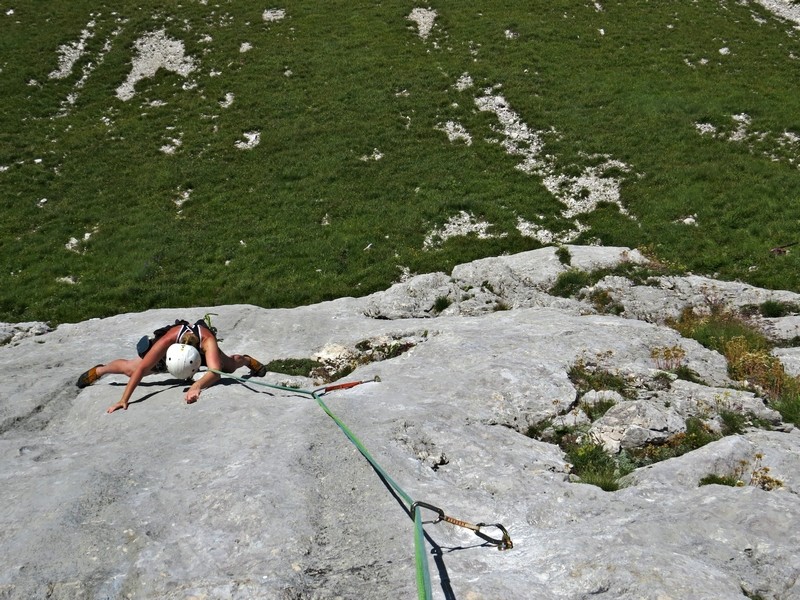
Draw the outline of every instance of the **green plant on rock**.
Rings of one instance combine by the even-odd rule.
[[[571,366],[567,373],[570,380],[581,395],[591,390],[601,391],[606,390],[616,391],[624,397],[629,398],[635,397],[635,390],[631,387],[623,376],[598,367],[589,367],[584,360],[580,360]]]
[[[581,402],[580,407],[590,420],[593,422],[601,417],[612,407],[617,403],[610,399],[604,399],[593,403]]]
[[[746,382],[758,393],[763,395],[772,407],[780,413],[783,421],[800,426],[800,377],[787,375],[779,358],[772,354],[770,344],[766,337],[737,315],[720,307],[714,307],[709,315],[699,316],[690,309],[684,310],[680,318],[671,325],[684,335],[693,338],[702,344],[723,354],[728,362],[728,372],[732,379]]]
[[[440,313],[447,309],[452,303],[452,301],[449,297],[445,296],[438,296],[434,302],[433,309],[435,313]]]
[[[734,380],[746,380],[756,387],[770,399],[776,399],[780,397],[787,378],[781,361],[764,348],[758,347],[752,347],[746,338],[742,336],[736,336],[727,341],[723,348],[723,352],[728,362],[728,373]]]
[[[722,432],[723,436],[742,434],[748,423],[748,417],[739,412],[724,409],[719,412],[719,416],[722,422]]]
[[[667,347],[653,347],[650,352],[651,357],[655,362],[657,368],[664,371],[673,372],[681,366],[686,356],[686,351],[679,344]]]
[[[752,464],[747,460],[741,460],[732,473],[722,475],[714,474],[707,475],[700,480],[699,486],[712,484],[727,485],[735,487],[742,487],[746,485],[757,487],[765,491],[772,491],[784,486],[782,481],[770,475],[770,468],[763,464],[763,453],[757,453]]]
[[[572,447],[567,452],[567,457],[572,465],[572,473],[579,477],[581,482],[597,486],[606,491],[615,491],[620,489],[619,474],[615,460],[601,445],[591,442],[586,442]]]
[[[563,272],[557,277],[556,281],[549,291],[550,295],[568,298],[577,296],[581,289],[588,286],[592,283],[590,275],[588,272],[572,268]]]
[[[556,255],[560,263],[566,265],[570,265],[572,257],[569,249],[564,246],[559,246],[556,250]]]
[[[323,367],[322,363],[309,359],[285,358],[287,359],[277,359],[269,362],[266,366],[268,371],[295,376],[309,377],[314,370]]]
[[[675,434],[662,443],[658,444],[649,444],[641,448],[629,449],[628,452],[633,463],[637,468],[686,454],[711,442],[718,440],[721,436],[712,432],[702,420],[696,417],[688,417],[685,423],[685,431]]]
[[[762,489],[766,491],[771,491],[779,488],[783,486],[783,481],[775,478],[770,475],[770,468],[762,465],[763,454],[757,453],[755,458],[751,473],[749,485]]]
[[[679,345],[656,347],[652,348],[650,354],[658,369],[674,374],[679,379],[702,384],[703,382],[696,372],[691,369],[683,362],[686,356],[686,351]]]
[[[797,304],[775,300],[767,300],[758,307],[761,316],[767,318],[778,318],[797,313],[800,309]]]
[[[714,484],[735,487],[738,485],[739,481],[734,475],[723,475],[709,474],[700,479],[699,486],[702,486]]]
[[[673,371],[677,378],[683,380],[695,383],[702,384],[706,383],[699,377],[697,373],[685,365],[680,365]]]
[[[695,340],[707,348],[712,349],[724,354],[725,345],[731,340],[738,337],[744,338],[747,346],[750,350],[767,349],[771,346],[765,336],[736,313],[718,304],[713,304],[709,314],[697,314],[691,306],[684,309],[677,320],[671,320],[667,323],[684,336]]]
[[[599,313],[608,314],[621,315],[625,310],[624,306],[614,300],[614,299],[608,291],[604,289],[594,289],[589,295],[589,299],[594,307]]]

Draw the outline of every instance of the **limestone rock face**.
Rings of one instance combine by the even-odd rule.
[[[324,402],[408,497],[439,507],[449,516],[472,523],[500,523],[508,529],[515,547],[501,552],[468,529],[423,516],[434,598],[800,598],[800,532],[800,434],[760,397],[729,378],[725,358],[664,326],[664,317],[710,295],[733,304],[796,296],[687,277],[639,287],[616,276],[601,283],[625,309],[620,315],[601,314],[588,297],[558,298],[548,291],[567,268],[596,269],[645,259],[627,248],[570,248],[571,266],[562,264],[553,248],[460,265],[450,274],[422,275],[377,294],[292,309],[268,310],[248,305],[156,310],[58,326],[21,327],[37,334],[8,338],[0,355],[0,598],[409,598],[417,594],[412,523],[405,499],[393,492],[320,405],[303,392],[260,386],[259,381],[283,386],[289,376],[277,372],[245,383],[228,378],[202,393],[195,405],[182,402],[187,383],[161,374],[144,379],[127,410],[106,415],[105,409],[119,400],[127,378],[111,375],[80,391],[74,384],[79,374],[95,364],[134,355],[137,338],[179,318],[196,319],[211,311],[227,352],[246,352],[265,362],[280,359],[316,359],[360,385],[324,394]],[[683,431],[690,416],[720,432],[723,411],[754,415],[773,430],[749,428],[684,455],[634,470],[615,493],[577,481],[560,446],[526,434],[573,430],[614,450],[665,442]],[[661,369],[653,349],[680,347],[696,382],[683,381]],[[612,374],[625,390],[578,386],[574,372]],[[740,487],[698,484],[711,475],[738,477]],[[314,377],[292,375],[290,385],[305,390],[324,385]],[[610,406],[603,416],[591,415],[602,405]]]
[[[682,430],[684,421],[672,410],[647,401],[632,401],[619,404],[612,407],[597,421],[591,427],[590,434],[610,452],[616,453],[623,448],[637,448],[650,444],[658,444],[663,443],[674,433]]]

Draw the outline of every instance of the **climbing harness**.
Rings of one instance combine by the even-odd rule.
[[[351,388],[366,383],[380,381],[379,377],[369,380],[349,382],[330,385],[311,390],[305,390],[272,384],[240,377],[214,369],[208,369],[216,374],[236,380],[243,383],[253,384],[312,397],[337,425],[382,478],[408,505],[408,512],[415,522],[415,532],[414,536],[415,548],[416,577],[419,600],[431,600],[431,586],[427,555],[425,551],[423,522],[421,508],[433,511],[437,516],[436,520],[428,523],[445,522],[472,530],[475,534],[487,543],[497,546],[498,550],[507,550],[514,547],[507,530],[501,524],[471,523],[446,515],[442,509],[426,502],[414,501],[389,475],[377,462],[362,443],[340,418],[333,413],[320,397],[332,391]],[[496,527],[503,535],[498,539],[488,536],[480,530],[486,527]]]

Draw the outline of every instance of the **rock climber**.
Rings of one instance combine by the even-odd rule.
[[[240,367],[249,367],[251,377],[263,377],[266,372],[266,366],[248,355],[235,354],[228,356],[219,347],[215,328],[211,328],[205,320],[199,320],[193,324],[183,320],[176,320],[174,324],[163,327],[155,331],[152,336],[144,336],[137,344],[138,358],[113,360],[107,364],[99,364],[80,375],[76,383],[77,387],[84,388],[94,383],[105,374],[123,374],[128,376],[129,380],[121,398],[118,402],[107,409],[108,414],[120,409],[126,410],[132,394],[145,375],[168,372],[166,359],[169,348],[176,344],[191,346],[199,351],[203,366],[230,374]],[[187,404],[196,403],[202,390],[215,384],[221,378],[218,374],[209,370],[199,379],[193,382],[185,394],[184,399]]]

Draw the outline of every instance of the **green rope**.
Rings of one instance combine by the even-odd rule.
[[[377,462],[359,439],[340,418],[333,413],[320,397],[325,393],[325,388],[321,388],[311,391],[277,385],[240,377],[214,369],[207,369],[212,372],[244,383],[260,385],[274,389],[296,393],[312,397],[325,412],[338,426],[364,457],[381,476],[409,505],[409,511],[413,508],[414,512],[415,532],[414,540],[415,548],[416,580],[419,600],[431,600],[431,585],[427,554],[425,550],[424,531],[419,507],[414,507],[414,501],[388,474]]]

